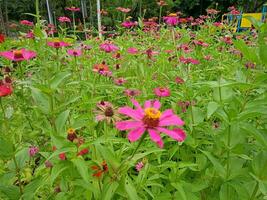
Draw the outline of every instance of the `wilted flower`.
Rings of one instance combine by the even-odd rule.
[[[2,52],[0,52],[0,56],[5,57],[7,59],[17,62],[25,60],[29,60],[35,57],[36,57],[36,52],[27,50],[25,49],[21,49],[19,50],[13,50]]]
[[[71,128],[70,127],[67,131],[67,139],[72,142],[77,138],[77,135],[75,129]]]
[[[225,42],[225,43],[230,45],[233,44],[232,38],[228,36],[226,36],[222,38],[222,41]]]
[[[193,51],[189,46],[188,44],[181,44],[178,48],[178,49],[182,49],[185,53],[189,53]]]
[[[83,148],[85,149],[80,150],[77,155],[78,156],[82,156],[88,154],[89,152],[88,148]]]
[[[96,121],[105,121],[110,124],[111,123],[115,123],[117,121],[121,120],[121,119],[118,114],[117,110],[110,102],[104,101],[100,101],[102,102],[97,103],[97,107],[95,111],[94,112],[96,116]]]
[[[170,90],[168,88],[164,87],[157,87],[159,88],[155,88],[154,91],[155,95],[157,95],[159,97],[169,97],[170,95]]]
[[[46,168],[52,168],[53,166],[53,165],[50,161],[46,160],[45,163],[44,163]]]
[[[245,65],[246,68],[249,69],[255,69],[256,65],[254,62],[247,62]]]
[[[223,26],[223,23],[219,22],[214,22],[213,25],[217,27],[219,27]]]
[[[66,22],[70,23],[71,22],[70,18],[63,16],[62,16],[58,18],[58,21],[62,23]]]
[[[180,59],[180,63],[181,62],[185,64],[190,64],[190,63],[195,65],[200,63],[198,60],[194,59],[189,57],[189,58],[180,57],[179,61]]]
[[[210,45],[200,40],[195,40],[192,42],[196,45],[204,47],[208,47]]]
[[[29,39],[33,39],[35,36],[33,32],[34,31],[30,31],[24,36]]]
[[[91,167],[93,171],[94,169],[96,172],[92,175],[95,177],[99,177],[97,178],[101,177],[102,174],[108,172],[108,166],[106,162],[104,160],[101,165],[102,166],[95,165]]]
[[[128,134],[128,139],[132,142],[136,141],[141,138],[141,137],[146,131],[150,136],[151,140],[157,144],[161,148],[163,148],[163,142],[161,138],[159,133],[162,132],[166,134],[175,140],[180,141],[184,141],[186,136],[182,129],[177,129],[169,130],[164,127],[171,126],[184,126],[184,121],[174,114],[171,109],[165,110],[162,114],[159,110],[161,106],[160,102],[158,100],[152,101],[150,100],[146,101],[143,109],[141,106],[136,100],[132,99],[132,102],[136,108],[136,110],[128,106],[119,109],[119,113],[127,116],[131,118],[130,120],[122,121],[116,123],[116,128],[121,131],[130,130]]]
[[[34,146],[32,146],[28,149],[28,153],[30,157],[32,157],[36,155],[39,151],[39,148]]]
[[[214,15],[219,14],[217,13],[221,12],[215,9],[207,9],[206,12],[207,10],[207,14]]]
[[[176,77],[175,80],[176,83],[179,84],[183,84],[185,81],[180,77]]]
[[[156,3],[160,6],[164,6],[169,5],[163,0],[161,0]]]

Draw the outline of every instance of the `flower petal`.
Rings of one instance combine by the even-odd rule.
[[[133,104],[137,109],[137,111],[141,113],[142,115],[144,113],[142,108],[140,104],[134,99],[131,99],[131,101]]]
[[[137,127],[143,126],[143,123],[140,121],[131,121],[127,120],[129,121],[124,121],[116,122],[116,127],[117,129],[122,131],[130,129],[139,128]]]
[[[144,117],[143,116],[138,110],[134,110],[134,109],[127,106],[119,108],[118,112],[121,114],[123,114],[132,118],[136,120],[140,120]]]
[[[163,142],[160,136],[156,131],[152,129],[148,129],[148,132],[152,141],[153,141],[161,148],[163,148]]]
[[[163,128],[159,127],[156,129],[160,132],[162,132],[166,134],[175,140],[180,141],[178,142],[184,141],[186,137],[185,133],[182,129],[178,129],[170,130]]]
[[[159,120],[159,126],[170,126],[175,125],[182,126],[184,125],[184,121],[179,117],[176,115],[171,112],[173,111],[167,110],[161,115],[161,118]]]
[[[128,137],[128,139],[132,142],[137,141],[142,135],[145,131],[146,129],[143,127],[139,127],[135,129],[130,131],[127,137]]]
[[[153,106],[155,109],[160,109],[161,105],[161,103],[157,100],[155,100]]]
[[[146,102],[145,100],[144,108],[147,109],[145,108],[150,108],[151,106],[151,100],[147,100]]]

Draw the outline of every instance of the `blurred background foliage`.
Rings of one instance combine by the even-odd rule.
[[[214,8],[220,10],[222,14],[226,12],[229,6],[234,6],[245,12],[250,12],[261,11],[262,6],[267,0],[215,0],[217,1],[209,0],[164,0],[168,5],[163,7],[162,14],[166,15],[170,12],[174,12],[181,11],[184,16],[191,16],[195,17],[205,13],[206,8]],[[102,18],[104,26],[114,26],[117,21],[121,21],[123,19],[122,14],[115,9],[118,7],[124,7],[131,8],[131,12],[129,13],[135,20],[140,16],[145,18],[149,18],[159,16],[159,7],[157,3],[158,0],[100,0],[102,9],[107,12]],[[33,20],[33,17],[25,13],[35,13],[35,0],[0,0],[0,19],[2,24],[8,22],[16,22],[23,19]],[[86,1],[86,9],[88,14],[85,21],[94,27],[96,24],[96,0],[49,0],[50,6],[54,20],[60,16],[68,16],[71,14],[63,8],[71,6],[81,7],[81,1]],[[47,20],[48,16],[47,11],[46,0],[39,0],[40,6],[40,13],[43,19]],[[77,16],[78,21],[82,21],[82,15],[80,12]]]

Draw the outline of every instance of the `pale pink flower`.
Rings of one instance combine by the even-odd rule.
[[[28,153],[30,157],[32,157],[36,155],[39,151],[39,148],[34,146],[32,146],[28,149]]]
[[[27,50],[25,49],[21,49],[19,50],[13,50],[2,52],[0,52],[0,56],[5,57],[5,58],[16,62],[25,60],[29,60],[35,57],[36,57],[36,52]]]
[[[27,26],[34,26],[34,23],[30,21],[26,20],[22,20],[21,19],[20,24]]]
[[[113,52],[115,52],[119,50],[119,48],[115,45],[111,43],[107,42],[104,43],[100,45],[100,49],[108,53]]]
[[[82,51],[79,49],[71,49],[67,50],[68,55],[72,56],[77,57],[82,55]]]
[[[58,18],[58,21],[62,23],[66,22],[70,23],[71,22],[70,18],[63,16],[62,16]]]
[[[115,9],[124,13],[128,13],[132,10],[128,8],[118,7]]]
[[[77,8],[73,6],[71,7],[66,7],[65,10],[68,10],[72,12],[76,12],[80,11],[80,8]]]
[[[127,52],[130,54],[137,54],[138,53],[138,49],[133,47],[131,47],[127,49]]]
[[[138,162],[135,167],[138,172],[142,170],[141,169],[144,167],[144,163],[141,161],[142,162]]]
[[[118,114],[118,112],[116,108],[109,102],[105,101],[100,101],[102,102],[97,103],[97,107],[94,111],[94,112],[96,116],[96,120],[97,122],[101,121],[105,121],[110,124],[111,123],[115,123],[116,121],[120,121],[121,119]]]
[[[164,87],[157,87],[159,88],[155,88],[154,91],[155,95],[157,95],[159,97],[169,97],[170,95],[170,90],[168,88]]]
[[[125,89],[124,92],[125,95],[129,97],[133,97],[138,96],[142,93],[141,92],[140,90],[132,89]]]
[[[114,82],[115,84],[120,86],[127,82],[124,78],[120,77],[121,78],[114,79]]]
[[[160,133],[162,132],[169,136],[175,140],[180,141],[184,141],[186,137],[185,132],[181,129],[176,129],[170,130],[164,127],[171,126],[184,126],[184,121],[174,114],[171,109],[166,110],[163,112],[160,111],[161,104],[158,100],[152,101],[150,100],[146,101],[143,109],[141,106],[136,100],[132,99],[132,102],[136,108],[136,110],[128,106],[119,108],[118,112],[129,117],[130,119],[125,121],[121,121],[116,123],[116,128],[121,131],[129,130],[128,139],[132,142],[136,141],[141,138],[142,135],[147,131],[152,141],[156,143],[160,148],[163,148],[163,142],[161,138]]]

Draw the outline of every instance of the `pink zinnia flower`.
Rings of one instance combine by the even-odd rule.
[[[170,90],[168,88],[164,87],[157,87],[159,88],[155,88],[154,91],[155,95],[157,95],[159,97],[169,97],[170,95]]]
[[[127,13],[131,11],[132,10],[128,8],[118,7],[115,9],[124,13]]]
[[[197,60],[192,58],[188,58],[180,57],[179,61],[180,59],[180,63],[181,62],[185,64],[190,64],[190,63],[195,65],[201,63]]]
[[[32,157],[36,155],[39,151],[39,148],[34,146],[33,146],[29,148],[28,153],[30,157]]]
[[[62,23],[67,22],[71,23],[69,22],[71,22],[70,18],[63,16],[62,16],[58,18],[58,21]]]
[[[190,45],[185,44],[181,44],[178,48],[183,50],[185,53],[189,53],[193,51],[189,46]]]
[[[210,45],[202,41],[198,40],[194,40],[193,42],[196,46],[197,45],[204,47],[208,47]]]
[[[27,26],[34,26],[33,22],[26,20],[22,20],[21,19],[20,24]]]
[[[218,22],[214,22],[213,25],[217,27],[221,27],[223,24],[224,23]]]
[[[80,8],[77,8],[73,6],[71,7],[66,7],[65,10],[68,10],[72,12],[76,12],[80,11]]]
[[[2,52],[0,52],[0,56],[5,57],[5,58],[16,62],[25,60],[29,60],[35,57],[36,57],[36,52],[27,50],[25,49],[21,49],[19,50],[13,50]]]
[[[33,32],[34,31],[29,31],[25,36],[26,38],[31,39],[35,38],[35,36]]]
[[[100,45],[100,49],[108,53],[118,51],[119,49],[117,46],[111,43],[106,42]]]
[[[135,167],[138,172],[142,170],[141,169],[144,167],[144,163],[141,161],[142,162],[138,162]]]
[[[130,54],[137,54],[138,53],[138,49],[133,47],[131,47],[127,49],[127,52]]]
[[[63,41],[56,40],[54,41],[47,42],[47,45],[55,48],[67,47],[71,45],[70,44]]]
[[[179,22],[179,20],[176,14],[170,14],[169,16],[163,17],[164,20],[166,24],[170,25],[171,26],[176,26]]]
[[[124,92],[125,95],[129,97],[133,97],[138,96],[142,93],[141,92],[140,90],[132,89],[125,89]]]
[[[82,51],[79,49],[71,49],[67,50],[68,55],[72,56],[77,57],[82,55]]]
[[[136,141],[141,138],[142,135],[147,131],[150,136],[151,140],[157,144],[161,148],[163,148],[163,142],[160,136],[160,131],[166,134],[175,140],[180,141],[184,141],[186,136],[184,131],[181,129],[176,129],[170,130],[164,127],[171,126],[184,126],[184,121],[174,114],[171,109],[165,110],[162,114],[159,110],[161,106],[160,102],[158,100],[152,101],[150,100],[146,101],[143,109],[141,106],[136,100],[132,99],[132,102],[136,108],[136,109],[127,106],[120,108],[118,112],[131,118],[130,120],[122,121],[116,123],[116,128],[121,131],[130,130],[128,134],[128,139],[132,142]]]
[[[182,78],[177,76],[175,79],[175,82],[178,84],[183,84],[185,82]]]
[[[130,29],[128,28],[134,28],[132,27],[137,26],[137,22],[125,21],[121,24],[123,27]]]
[[[120,77],[121,78],[114,79],[114,82],[115,84],[120,86],[127,82],[124,78]]]
[[[228,36],[226,36],[222,38],[222,41],[226,43],[227,44],[231,44],[229,45],[233,44],[232,38]]]

